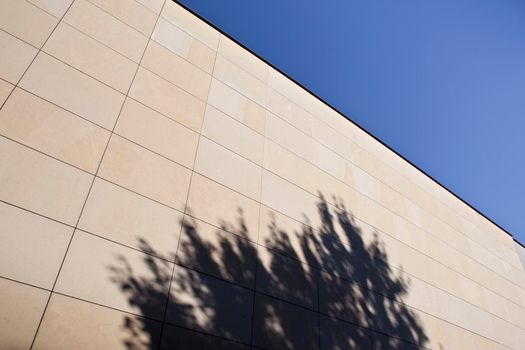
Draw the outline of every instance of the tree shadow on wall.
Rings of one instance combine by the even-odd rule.
[[[318,217],[313,225],[307,217],[302,225],[269,209],[261,208],[261,221],[258,245],[249,240],[254,234],[247,229],[241,209],[236,223],[223,222],[219,228],[194,219],[190,216],[185,217],[174,266],[169,262],[155,257],[160,255],[144,240],[140,240],[140,248],[149,255],[144,257],[148,272],[147,276],[141,271],[135,271],[124,257],[120,257],[115,265],[111,267],[113,282],[117,284],[133,306],[146,318],[126,317],[124,326],[127,332],[125,344],[128,349],[241,349],[256,348],[289,349],[417,349],[425,346],[428,339],[417,317],[410,309],[400,302],[408,290],[408,282],[396,274],[388,264],[388,256],[377,235],[366,243],[352,216],[339,200],[335,206],[330,204],[321,196],[317,206]],[[165,319],[164,323],[153,321]]]

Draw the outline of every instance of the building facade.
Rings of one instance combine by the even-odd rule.
[[[339,113],[198,17],[171,0],[0,0],[0,349],[206,349],[524,349],[525,340],[525,272],[520,260],[523,250],[512,237]]]

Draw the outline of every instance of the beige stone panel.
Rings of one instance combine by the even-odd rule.
[[[268,85],[272,88],[296,103],[302,107],[308,110],[312,109],[312,103],[316,103],[316,99],[308,92],[302,88],[294,82],[273,68],[270,67],[269,70],[268,81]]]
[[[245,225],[246,237],[250,240],[256,242],[258,231],[259,203],[248,198],[196,173],[194,173],[188,199],[187,210],[189,214],[214,225],[221,226],[228,224],[233,225]]]
[[[4,201],[17,205],[72,225],[76,222],[92,181],[92,176],[88,174],[4,138],[0,138],[0,164],[8,165],[0,168],[0,198]]]
[[[321,182],[325,177],[328,178],[328,175],[324,173],[310,163],[300,158],[291,152],[271,141],[267,139],[264,149],[264,168],[278,175],[304,189],[312,194],[317,195],[321,193],[325,196],[332,195],[326,191],[326,182]]]
[[[419,311],[418,315],[418,323],[427,338],[427,342],[424,344],[427,348],[439,350],[445,350],[452,349],[449,345],[447,335],[447,327],[454,327],[437,317],[427,314],[420,312]],[[464,349],[469,349],[467,348],[461,348]]]
[[[344,203],[347,207],[351,207],[354,202],[354,191],[343,183],[290,152],[269,140],[265,146],[265,152],[264,167],[274,173],[284,178],[294,184],[319,197],[323,197],[328,203],[335,204]]]
[[[176,25],[194,37],[198,39],[213,49],[217,48],[219,41],[220,33],[185,9],[175,2],[167,1],[160,15],[170,22]]]
[[[437,287],[454,295],[462,295],[461,287],[460,278],[464,278],[456,272],[450,269],[442,264],[431,259],[427,259],[427,276],[418,276],[427,281]]]
[[[127,93],[138,65],[137,64],[106,46],[103,45],[72,27],[64,22],[61,22],[58,26],[42,49],[49,54],[116,89],[123,93]]]
[[[216,181],[257,201],[260,199],[261,183],[261,167],[232,152],[229,150],[206,138],[201,138],[197,153],[194,170],[199,173]]]
[[[141,65],[146,68],[183,89],[197,97],[205,101],[207,97],[211,79],[210,75],[154,41],[150,41],[144,55]]]
[[[316,118],[312,118],[312,134],[313,138],[317,140],[345,159],[349,161],[353,161],[353,152],[356,147],[354,143],[340,133],[329,126],[323,121]]]
[[[108,129],[112,128],[124,100],[124,95],[76,70],[44,53],[40,53],[26,73],[20,83],[21,87],[41,97],[89,120]]]
[[[2,243],[0,247],[0,275],[12,279],[44,288],[51,289],[53,285],[68,244],[73,228],[55,222],[0,202],[0,239]]]
[[[483,295],[486,302],[484,309],[485,309],[491,313],[500,317],[506,320],[510,320],[510,310],[507,309],[516,306],[507,300],[503,297],[495,293],[487,288],[483,288]]]
[[[260,105],[265,106],[268,98],[268,87],[261,81],[220,55],[217,55],[213,72],[213,76]]]
[[[355,191],[355,205],[352,209],[353,214],[358,218],[384,232],[393,232],[395,228],[396,215],[380,205],[376,202],[357,191]]]
[[[507,321],[511,322],[515,325],[519,326],[524,329],[525,329],[525,308],[513,303],[506,300],[506,308],[505,308],[510,316],[509,318],[501,317]]]
[[[212,78],[208,100],[208,103],[213,106],[252,129],[261,134],[265,134],[266,116],[266,110],[262,107],[216,79]]]
[[[461,293],[460,296],[465,300],[480,308],[486,309],[486,301],[483,289],[484,289],[480,284],[468,278],[468,276],[461,276],[459,280],[460,282]]]
[[[428,233],[427,233],[417,226],[414,225],[410,222],[398,216],[397,215],[398,220],[396,220],[395,224],[396,230],[392,233],[397,237],[405,237],[407,238],[400,239],[408,245],[426,255],[430,255],[429,253],[432,249]]]
[[[137,2],[143,5],[151,10],[157,14],[159,14],[165,2],[168,2],[164,0],[137,0]]]
[[[38,97],[23,90],[16,88],[9,99],[0,112],[0,133],[5,136],[71,164],[91,173],[95,173],[110,135],[109,131],[70,113]]]
[[[475,346],[474,334],[469,331],[450,323],[444,323],[444,327],[446,339],[446,343],[448,344],[448,349],[455,350],[473,349],[477,349]]]
[[[0,4],[0,28],[13,35],[37,47],[41,47],[50,34],[57,23],[58,19],[54,17],[26,1],[14,0],[3,0]]]
[[[198,142],[199,136],[196,132],[141,104],[132,99],[127,98],[115,129],[116,133],[133,141],[188,168],[192,169]]]
[[[55,287],[56,292],[114,308],[124,311],[142,315],[156,319],[162,319],[165,305],[164,301],[167,296],[168,286],[173,264],[132,249],[80,231],[76,231],[65,260]],[[150,305],[144,305],[138,302],[149,295],[155,295],[155,302]],[[140,281],[142,288],[138,288],[132,284],[132,280]]]
[[[13,90],[14,86],[6,81],[0,79],[0,106],[2,106],[5,101],[8,97],[12,90]]]
[[[319,233],[309,226],[302,223],[280,213],[262,204],[259,225],[259,244],[285,255],[299,260],[312,266],[318,266],[320,261],[319,242]]]
[[[111,140],[104,158],[101,165],[98,175],[101,177],[179,210],[184,210],[191,174],[190,170],[126,140],[114,134]]]
[[[160,336],[161,324],[150,320],[65,296],[57,294],[53,294],[50,301],[43,319],[33,348],[39,350],[60,350],[79,349],[88,350],[109,349],[122,350],[129,349],[129,345],[133,344],[133,349],[144,350],[155,348]],[[138,333],[132,334],[132,329]]]
[[[156,22],[157,16],[154,12],[133,0],[114,0],[110,1],[104,0],[87,0],[103,9],[123,22],[127,24],[149,37]]]
[[[98,41],[127,57],[135,62],[139,62],[149,38],[139,32],[86,0],[76,0],[65,15],[63,20],[74,27]]]
[[[182,217],[181,213],[124,189],[97,178],[90,193],[81,217],[78,227],[89,232],[166,259],[173,260],[180,232]]]
[[[413,223],[419,227],[423,227],[423,217],[428,214],[424,212],[424,210],[416,203],[411,200],[405,195],[404,196],[404,205],[406,212],[406,217],[409,221]],[[402,194],[403,196],[403,192],[399,192]]]
[[[206,72],[211,74],[213,70],[215,59],[215,51],[210,48],[200,41],[194,38],[180,28],[161,17],[158,21],[152,35],[152,39],[168,49]]]
[[[476,333],[481,334],[489,338],[494,339],[495,335],[494,323],[493,322],[494,316],[450,294],[442,292],[443,293],[438,293],[439,306],[442,314],[442,318],[447,321]]]
[[[35,48],[11,35],[3,31],[0,31],[0,78],[4,79],[14,84],[16,84],[32,61],[36,55],[38,50]]]
[[[275,142],[306,160],[311,161],[312,157],[313,140],[308,136],[271,113],[268,112],[266,122],[266,130],[265,134],[267,138]]]
[[[297,260],[277,254],[263,247],[258,247],[258,261],[256,279],[256,290],[261,292],[314,310],[318,310],[318,288],[319,270]]]
[[[522,349],[525,339],[525,332],[523,329],[503,320],[493,316],[492,319],[494,336],[487,336],[487,334],[481,333],[484,336],[494,340],[510,348],[515,349]]]
[[[268,101],[267,106],[268,110],[277,115],[308,135],[312,135],[312,127],[313,119],[312,115],[274,90],[268,88]]]
[[[203,135],[210,139],[259,165],[262,164],[264,148],[264,137],[243,124],[221,112],[208,104],[205,114],[202,131]]]
[[[318,198],[302,189],[283,179],[265,170],[264,169],[262,179],[262,190],[261,203],[307,225],[317,228],[321,227],[321,220],[317,208]]]
[[[425,281],[430,282],[431,280],[431,276],[428,276],[432,273],[431,266],[438,263],[432,261],[426,256],[414,249],[402,243],[398,243],[400,262],[400,269],[407,272]]]
[[[343,159],[343,158],[320,143],[312,140],[312,158],[311,160],[314,165],[323,170],[334,177],[342,181],[348,181],[347,176],[349,176],[351,180],[351,174],[347,174],[347,166],[348,162]],[[346,183],[353,187],[352,181]]]
[[[249,240],[244,228],[231,223],[222,225],[222,230],[216,227],[199,220],[187,216],[184,220],[184,226],[177,252],[177,263],[198,271],[250,288],[254,288],[254,280],[257,255],[257,246]]]
[[[375,157],[367,151],[360,147],[356,147],[354,154],[354,158],[353,163],[367,173],[381,181],[383,181],[388,177],[385,174],[385,166]]]
[[[166,321],[171,324],[239,341],[249,344],[252,325],[253,291],[197,272],[177,265],[174,270],[170,292],[170,299],[166,313]],[[201,348],[209,348],[209,345]],[[187,348],[185,346],[175,348]]]
[[[74,0],[28,0],[29,2],[42,9],[48,13],[58,18],[61,18]]]
[[[383,185],[375,178],[358,167],[353,167],[353,177],[356,190],[357,190],[371,199],[377,201],[379,201]]]
[[[205,103],[183,90],[143,68],[139,68],[136,76],[130,91],[130,96],[148,106],[199,133],[205,109]]]
[[[46,304],[50,292],[22,284],[4,279],[0,278],[0,348],[5,349],[29,349],[36,331]]]
[[[438,292],[435,287],[425,282],[418,278],[412,277],[408,277],[405,275],[406,288],[404,293],[399,293],[398,296],[399,301],[404,303],[412,307],[432,315],[439,317],[440,313],[437,296]]]
[[[250,73],[262,81],[267,83],[268,75],[268,65],[247,50],[224,35],[222,35],[219,42],[218,53],[232,62],[246,71]]]

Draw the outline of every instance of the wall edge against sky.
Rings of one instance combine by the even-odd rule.
[[[391,147],[386,143],[362,126],[357,122],[319,96],[308,88],[296,80],[288,74],[261,56],[216,25],[205,18],[185,4],[177,0],[170,0],[175,2],[182,7],[232,41],[278,72],[312,96],[334,111],[349,122],[353,124],[368,135],[413,167],[432,181],[444,189],[449,193],[456,198],[501,230],[513,239],[517,243],[525,248],[525,244],[520,242],[513,234],[483,213],[446,186]]]

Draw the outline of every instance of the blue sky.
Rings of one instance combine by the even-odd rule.
[[[278,0],[255,1],[239,0],[220,1],[183,0],[182,2],[302,84],[393,148],[511,233],[521,242],[525,243],[525,92],[525,2],[521,0]]]

